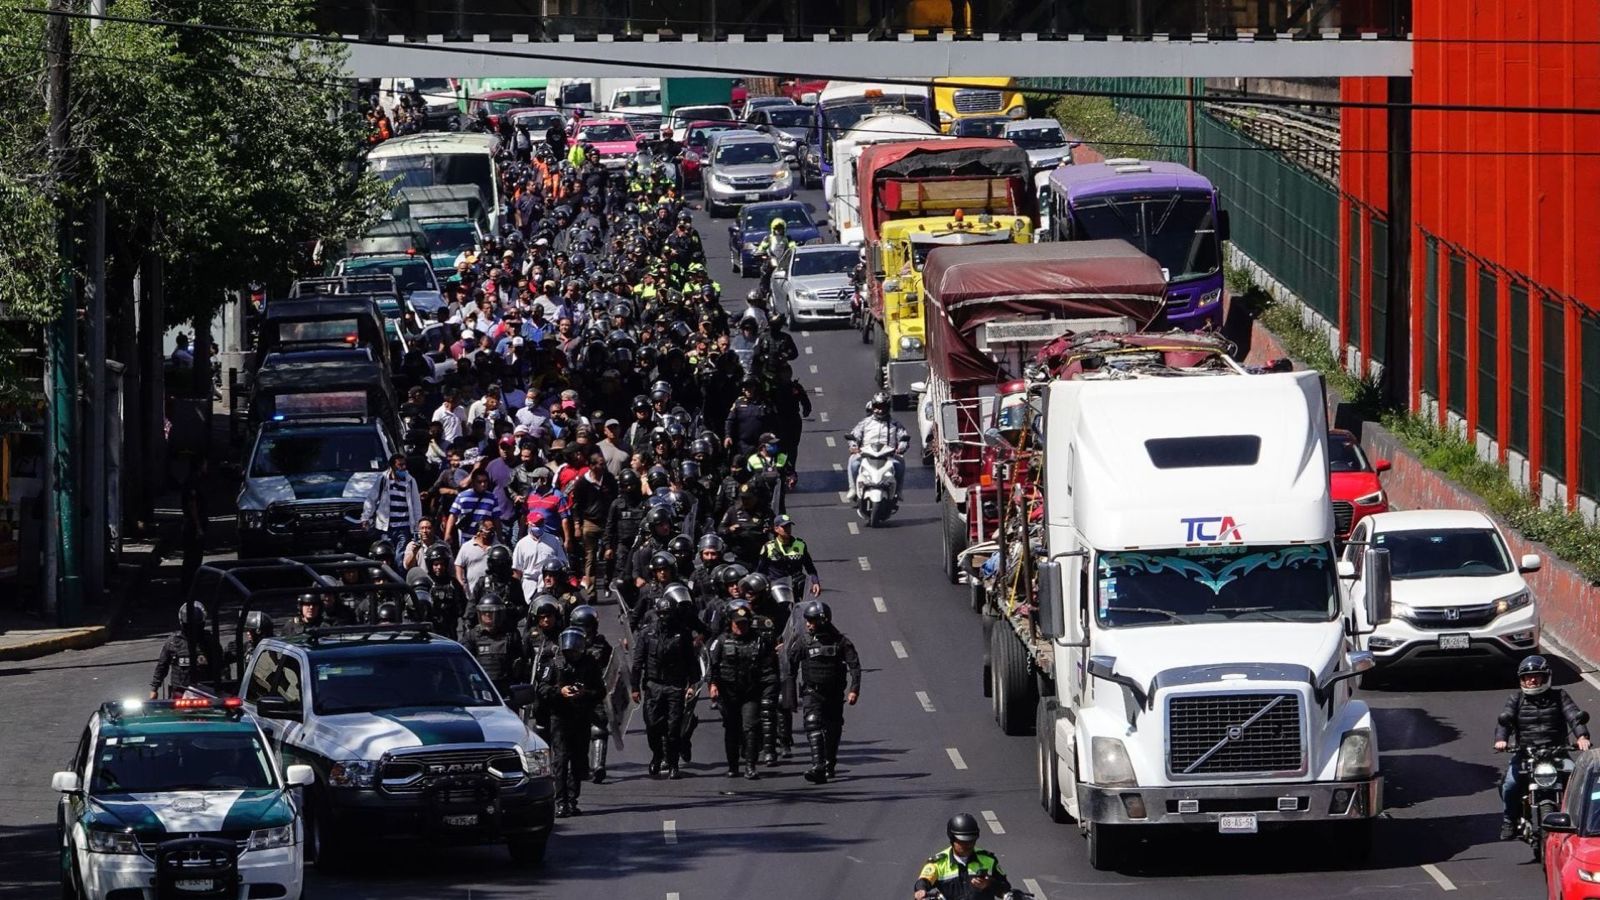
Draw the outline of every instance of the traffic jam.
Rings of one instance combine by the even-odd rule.
[[[501,848],[514,867],[539,867],[594,799],[646,782],[711,779],[782,796],[850,782],[862,695],[894,689],[884,650],[851,641],[839,612],[869,604],[807,541],[823,505],[842,506],[862,539],[932,515],[922,575],[962,593],[977,653],[953,660],[1003,735],[1030,738],[1043,821],[1063,823],[1058,850],[1112,873],[1200,832],[1244,842],[1302,833],[1341,866],[1362,867],[1398,783],[1379,762],[1391,722],[1368,699],[1441,667],[1487,666],[1505,683],[1504,709],[1482,709],[1481,743],[1503,753],[1494,777],[1500,841],[1523,841],[1555,897],[1600,896],[1589,830],[1600,772],[1582,710],[1542,650],[1534,555],[1515,555],[1495,519],[1467,509],[1392,509],[1383,482],[1392,465],[1331,422],[1323,376],[1282,359],[1246,362],[1228,328],[1226,198],[1202,175],[1175,162],[1101,157],[1051,119],[1032,116],[1013,78],[966,85],[787,80],[768,96],[733,78],[393,79],[374,86],[363,165],[391,182],[391,204],[362,236],[318,248],[315,269],[246,307],[251,361],[231,410],[238,442],[237,557],[197,561],[146,695],[94,699],[76,749],[55,774],[63,896],[94,898],[341,896],[317,883],[371,855],[370,841]],[[1037,884],[1012,883],[973,809],[952,807],[939,853],[901,862],[905,892],[918,898],[1041,897]],[[800,467],[802,436],[826,422],[809,332],[847,334],[852,377],[871,392],[825,440],[834,457]]]

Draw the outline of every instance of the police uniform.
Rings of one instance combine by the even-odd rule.
[[[847,693],[859,693],[861,669],[858,654],[851,641],[829,623],[786,644],[787,677],[794,679],[814,768],[830,775],[836,769],[838,744],[842,735],[843,709]]]
[[[478,661],[501,694],[505,695],[521,669],[522,656],[521,641],[513,628],[502,627],[491,630],[477,625],[467,636],[466,647]]]
[[[756,571],[766,575],[775,582],[782,581],[794,582],[797,577],[803,574],[813,579],[820,576],[804,539],[794,538],[784,545],[777,537],[763,545],[757,563]]]
[[[948,900],[990,900],[1001,897],[1013,889],[993,853],[979,848],[974,848],[971,859],[964,861],[957,860],[948,846],[929,858],[921,870],[913,888],[914,891],[936,889]],[[989,878],[989,885],[981,891],[973,887],[970,880],[975,877]]]
[[[600,783],[607,764],[610,712],[607,705],[604,690],[614,654],[614,649],[607,638],[598,632],[589,637],[585,652],[594,662],[601,675],[602,695],[595,701],[591,722],[588,767],[595,778],[596,783]]]
[[[741,636],[730,630],[711,644],[709,667],[711,683],[716,686],[724,730],[724,748],[730,774],[736,771],[743,761],[746,777],[753,777],[763,734],[763,700],[770,702],[777,692],[778,663],[775,648],[770,635],[760,632],[749,622]]]
[[[159,691],[164,681],[168,684],[168,698],[181,696],[188,687],[198,684],[216,684],[224,657],[219,641],[208,631],[201,631],[189,636],[180,631],[169,636],[160,653],[151,684],[152,693]]]
[[[589,775],[587,748],[589,742],[593,707],[603,694],[603,673],[597,669],[594,659],[585,653],[570,661],[558,651],[554,656],[548,657],[534,678],[541,707],[547,712],[549,724],[549,742],[556,785],[556,803],[569,809],[578,801],[582,783]],[[579,689],[574,696],[563,696],[562,687],[574,686]]]
[[[700,679],[699,660],[691,632],[669,616],[654,622],[640,632],[632,648],[631,673],[632,683],[641,694],[648,741],[652,752],[651,773],[656,775],[663,764],[674,771],[679,764],[681,734],[685,712],[686,690]]]

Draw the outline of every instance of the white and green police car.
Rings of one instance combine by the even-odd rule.
[[[294,788],[313,782],[310,768],[294,764],[283,773],[266,737],[238,700],[184,698],[166,701],[129,700],[102,704],[85,728],[69,769],[54,774],[51,786],[61,794],[58,808],[63,896],[101,900],[151,900],[173,896],[201,898],[300,898],[304,864],[299,803]]]

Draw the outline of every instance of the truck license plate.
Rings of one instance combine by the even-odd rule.
[[[464,815],[447,815],[442,818],[445,825],[455,827],[467,827],[476,826],[479,821],[479,816],[475,814],[468,814]]]
[[[1257,818],[1254,813],[1248,814],[1226,814],[1219,817],[1219,832],[1225,834],[1255,834],[1258,830]]]
[[[213,880],[209,879],[181,879],[174,882],[174,887],[179,891],[202,892],[208,892],[213,890],[214,886]]]
[[[1449,651],[1470,649],[1471,641],[1469,634],[1459,633],[1461,634],[1445,634],[1440,636],[1438,640],[1439,649]]]

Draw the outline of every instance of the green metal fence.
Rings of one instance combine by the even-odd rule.
[[[1451,251],[1448,262],[1448,284],[1446,316],[1447,340],[1447,400],[1449,409],[1461,416],[1467,415],[1467,343],[1467,304],[1466,259]]]
[[[1565,342],[1565,305],[1559,298],[1544,296],[1541,303],[1543,347],[1542,436],[1541,469],[1558,478],[1566,478],[1566,440],[1565,417],[1567,356]]]
[[[1375,361],[1382,363],[1387,359],[1388,335],[1389,245],[1389,224],[1386,219],[1374,215],[1371,228],[1372,265],[1372,302],[1370,310],[1371,355]]]
[[[1224,207],[1230,211],[1233,243],[1327,321],[1339,322],[1339,197],[1332,186],[1289,163],[1280,156],[1202,111],[1197,114],[1197,143],[1204,148],[1199,154],[1199,168],[1219,189]]]
[[[1582,317],[1582,407],[1580,429],[1580,446],[1581,456],[1579,478],[1580,490],[1592,498],[1600,498],[1600,314],[1590,314]]]
[[[1140,153],[1140,157],[1184,163],[1188,161],[1188,105],[1186,101],[1120,98],[1111,100],[1117,110],[1139,117],[1151,132],[1155,143],[1162,145]],[[1191,93],[1191,80],[1179,78],[1022,78],[1024,90],[1036,89],[1075,90],[1102,92],[1106,91],[1169,94]]]
[[[1498,319],[1499,301],[1499,280],[1497,271],[1487,267],[1480,267],[1478,279],[1476,351],[1477,355],[1477,427],[1493,439],[1500,440],[1498,392],[1499,349]]]
[[[1530,297],[1528,287],[1521,282],[1513,281],[1509,288],[1511,329],[1510,410],[1510,433],[1505,442],[1510,449],[1526,456],[1530,451],[1530,347]]]

